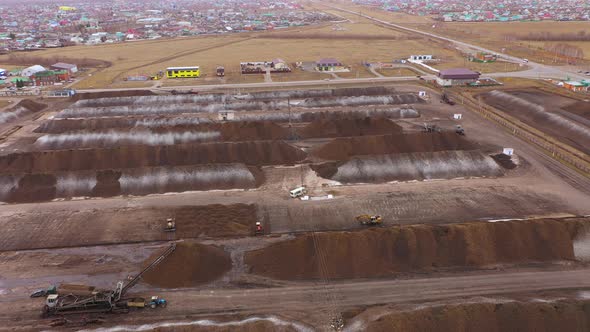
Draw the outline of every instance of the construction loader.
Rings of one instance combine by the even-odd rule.
[[[370,215],[364,214],[366,215],[360,215],[356,217],[356,219],[361,225],[366,226],[372,226],[381,225],[382,223],[382,217],[379,215]]]

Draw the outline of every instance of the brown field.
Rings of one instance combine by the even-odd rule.
[[[526,35],[532,32],[550,32],[556,35],[563,33],[576,33],[580,31],[590,32],[590,25],[586,22],[545,21],[537,22],[443,22],[434,21],[430,16],[416,16],[403,13],[393,13],[370,7],[351,5],[347,3],[337,3],[340,7],[361,12],[376,18],[445,36],[457,38],[475,44],[499,51],[503,48],[509,54],[537,61],[550,63],[554,61],[555,56],[542,50],[544,42],[524,41],[509,42],[503,37],[507,34]],[[585,59],[590,59],[590,41],[586,42],[567,42],[582,48],[585,54]]]
[[[0,109],[8,106],[12,104],[11,103],[9,100],[4,99],[0,99]]]
[[[417,73],[408,68],[386,68],[382,69],[376,69],[376,72],[380,73],[382,75],[389,77],[398,77],[409,76],[413,76],[417,75]]]
[[[263,82],[263,75],[243,77],[239,74],[239,62],[248,61],[268,61],[279,57],[292,64],[298,61],[315,61],[321,58],[334,57],[347,65],[353,66],[353,72],[340,77],[373,77],[373,74],[363,69],[356,70],[362,61],[372,61],[407,57],[411,53],[430,53],[433,46],[426,43],[422,39],[376,25],[348,14],[339,16],[349,18],[351,22],[277,31],[269,33],[198,37],[151,41],[143,41],[113,45],[80,46],[36,52],[34,56],[51,57],[57,56],[80,59],[98,59],[111,62],[113,66],[98,70],[75,84],[73,88],[128,87],[147,86],[145,82],[124,82],[123,78],[129,75],[152,75],[169,66],[200,65],[202,70],[202,79],[193,81],[184,81],[180,83],[164,80],[162,86],[213,84],[220,82],[215,77],[215,68],[219,65],[225,66],[227,83],[251,82]],[[325,75],[313,73],[294,72],[287,75],[273,75],[273,80],[284,81],[322,79]],[[457,52],[449,49],[441,49],[439,54],[445,58],[456,59],[458,64],[462,61]],[[1,56],[0,64],[8,60],[7,56]],[[290,38],[280,39],[281,34]],[[293,37],[300,33],[301,39]],[[370,39],[376,36],[383,39]]]

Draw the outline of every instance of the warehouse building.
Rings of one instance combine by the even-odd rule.
[[[474,83],[479,79],[480,73],[464,68],[452,68],[454,69],[441,70],[438,74],[436,81],[438,85],[446,87],[449,86],[453,86],[466,85]]]

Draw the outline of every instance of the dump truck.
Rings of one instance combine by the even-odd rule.
[[[373,215],[363,214],[365,215],[360,215],[356,217],[356,219],[361,225],[368,226],[381,225],[382,223],[382,217],[379,215]]]

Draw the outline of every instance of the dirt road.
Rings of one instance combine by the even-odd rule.
[[[110,324],[121,324],[126,323],[141,324],[158,321],[173,321],[206,316],[229,315],[284,314],[290,312],[296,312],[304,308],[306,312],[315,312],[313,319],[308,315],[306,323],[321,329],[332,312],[343,312],[351,308],[383,304],[397,304],[503,294],[521,294],[535,291],[567,289],[590,289],[589,269],[581,269],[567,271],[492,273],[436,278],[428,278],[400,280],[366,281],[332,283],[328,285],[312,283],[286,287],[258,289],[206,290],[197,291],[183,290],[158,292],[171,303],[182,304],[169,306],[166,310],[136,312],[132,315],[111,316]],[[46,322],[38,320],[39,311],[36,302],[29,299],[11,302],[11,307],[22,309],[15,313],[13,309],[0,312],[0,320],[7,322],[14,322],[23,327],[27,326],[36,327]]]

